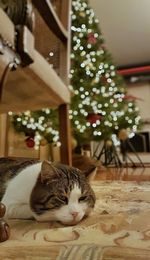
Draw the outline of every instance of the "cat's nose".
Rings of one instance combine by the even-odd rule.
[[[78,212],[74,211],[70,213],[72,214],[71,215],[75,218],[78,216]]]

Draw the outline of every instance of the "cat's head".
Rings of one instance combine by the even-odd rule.
[[[48,221],[52,220],[59,221],[64,224],[69,225],[74,225],[80,221],[83,217],[88,215],[94,207],[95,201],[95,195],[90,185],[90,181],[94,178],[96,171],[95,165],[88,170],[82,173],[79,169],[60,164],[55,164],[44,161],[41,167],[41,171],[31,195],[30,205],[35,217],[38,221]]]

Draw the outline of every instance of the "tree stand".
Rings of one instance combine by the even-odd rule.
[[[112,141],[111,140],[108,140],[104,141],[104,144],[101,151],[100,152],[98,156],[96,154],[100,145],[99,143],[98,146],[97,146],[93,156],[95,158],[98,160],[102,160],[101,161],[104,166],[108,166],[113,164],[114,165],[117,167],[122,167],[122,163],[118,155],[115,147]]]
[[[4,205],[4,203],[3,205],[0,201],[0,242],[3,242],[9,239],[10,233],[10,228],[8,224],[7,224],[3,218],[5,214],[6,209]]]

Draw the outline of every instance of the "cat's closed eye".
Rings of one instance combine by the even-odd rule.
[[[56,205],[64,204],[68,204],[68,197],[62,195],[60,196],[53,196],[52,201],[55,205],[56,202]]]
[[[81,202],[83,202],[87,200],[88,198],[88,196],[81,196],[78,201]]]

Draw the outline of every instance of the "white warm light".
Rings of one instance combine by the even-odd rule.
[[[86,125],[87,126],[89,127],[91,125],[90,122],[87,122]]]
[[[129,134],[129,138],[132,138],[136,135],[134,134],[136,133],[132,132],[130,133]]]
[[[9,111],[8,114],[10,116],[14,115],[13,114],[12,111]]]
[[[78,111],[73,111],[73,115],[76,115],[74,116],[78,115]]]
[[[22,123],[22,125],[25,125],[23,126],[27,125],[27,121],[23,120]]]
[[[55,53],[51,52],[49,54],[50,57],[54,56],[54,54]]]

